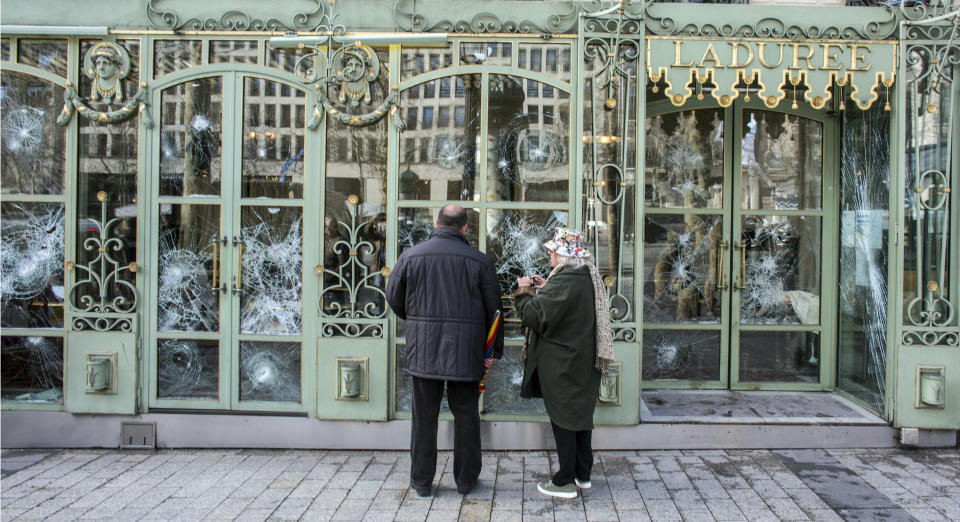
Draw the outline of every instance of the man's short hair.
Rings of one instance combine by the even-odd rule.
[[[439,227],[444,228],[450,228],[460,230],[463,226],[467,224],[467,213],[463,208],[455,204],[450,204],[441,208],[438,214],[437,222]]]

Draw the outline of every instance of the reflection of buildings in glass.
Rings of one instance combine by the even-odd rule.
[[[401,136],[400,179],[400,199],[439,200],[479,200],[475,178],[480,170],[478,150],[482,144],[480,133],[481,76],[476,73],[441,78],[416,85],[403,92],[401,102],[408,128]],[[564,182],[560,201],[566,198],[566,181],[568,177],[569,101],[567,94],[549,85],[533,80],[511,76],[491,74],[488,94],[488,198],[502,200],[524,200],[522,185],[529,183]],[[569,69],[569,54],[564,55],[557,50],[521,49],[518,56],[520,68],[556,74]],[[443,53],[424,50],[409,59],[410,67],[416,72],[439,68]],[[491,61],[498,56],[497,46],[490,45],[486,54],[473,53],[470,59]]]

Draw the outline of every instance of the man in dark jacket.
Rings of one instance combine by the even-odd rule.
[[[492,358],[484,360],[484,351],[487,332],[496,312],[502,308],[501,295],[494,265],[490,258],[471,246],[463,236],[467,226],[467,213],[461,206],[451,204],[440,209],[436,225],[428,240],[403,252],[396,263],[387,286],[387,299],[395,314],[406,321],[406,371],[412,376],[413,392],[411,443],[411,485],[421,497],[430,496],[436,466],[438,417],[445,382],[449,406],[454,416],[454,476],[458,491],[464,495],[475,487],[481,468],[480,424],[478,407],[479,397],[479,382],[496,358],[501,358],[503,347],[503,329],[498,332]]]

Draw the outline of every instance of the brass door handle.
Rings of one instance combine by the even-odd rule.
[[[220,272],[219,261],[219,253],[221,245],[226,245],[227,239],[225,235],[219,239],[215,234],[210,241],[213,247],[212,269],[211,282],[212,280],[211,290],[216,291],[226,292],[226,284],[218,284]]]
[[[729,284],[725,280],[724,263],[725,253],[730,243],[726,240],[721,240],[719,244],[720,248],[718,263],[718,287],[721,291],[725,291],[729,289]]]
[[[240,295],[242,292],[242,260],[244,241],[241,235],[235,235],[233,238],[233,245],[238,247],[237,256],[238,265],[237,266],[237,273],[233,278],[233,290],[234,295]]]

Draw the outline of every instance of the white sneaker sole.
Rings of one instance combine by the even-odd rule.
[[[577,494],[576,491],[568,493],[565,492],[551,491],[545,489],[538,483],[537,488],[540,493],[550,496],[562,498],[571,499],[577,498]]]
[[[583,489],[589,489],[593,486],[592,485],[591,481],[588,481],[582,482],[577,479],[575,479],[575,483],[578,488]]]

